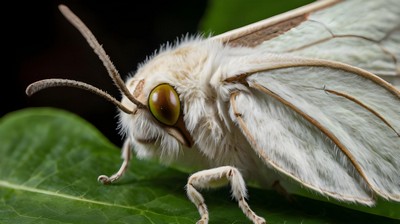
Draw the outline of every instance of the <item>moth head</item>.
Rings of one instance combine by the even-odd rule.
[[[193,143],[192,139],[185,126],[183,121],[182,106],[179,95],[175,88],[172,84],[155,79],[156,76],[145,77],[146,70],[138,73],[141,73],[125,82],[121,78],[117,70],[100,44],[99,44],[94,36],[81,20],[65,6],[60,5],[59,9],[63,14],[82,34],[103,63],[107,70],[109,75],[123,96],[121,101],[116,100],[113,96],[98,88],[83,82],[65,79],[47,79],[38,81],[29,85],[26,90],[26,94],[30,96],[36,92],[49,87],[63,86],[79,88],[92,92],[106,99],[114,104],[121,110],[120,117],[120,126],[123,132],[130,138],[139,157],[146,157],[156,154],[160,155],[169,154],[168,157],[176,153],[182,145],[187,147],[191,147]]]
[[[192,138],[187,130],[183,120],[183,114],[182,105],[179,94],[174,86],[169,83],[148,83],[146,79],[141,79],[131,78],[126,83],[126,85],[134,97],[144,105],[141,109],[134,103],[129,100],[127,96],[122,97],[121,104],[131,109],[132,113],[126,113],[121,110],[120,117],[120,126],[121,130],[131,141],[138,157],[164,156],[168,158],[172,158],[176,156],[182,146],[186,147],[190,147],[194,144]]]
[[[128,135],[137,145],[137,155],[146,157],[147,153],[151,153],[155,152],[163,154],[171,154],[175,155],[181,146],[190,147],[194,144],[191,134],[193,134],[194,125],[190,126],[196,119],[188,113],[196,111],[203,106],[197,100],[199,95],[204,95],[204,89],[199,87],[198,75],[193,74],[208,73],[212,66],[208,65],[207,51],[201,41],[198,37],[184,38],[176,43],[174,46],[167,46],[160,50],[158,54],[149,59],[139,67],[135,74],[125,83],[129,92],[144,107],[138,108],[137,104],[129,99],[127,94],[124,94],[121,104],[135,112],[131,114],[127,113],[120,113],[120,126],[123,133]],[[153,144],[158,147],[152,148]],[[186,127],[185,120],[189,127]]]

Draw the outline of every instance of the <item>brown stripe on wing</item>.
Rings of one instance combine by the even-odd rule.
[[[235,39],[230,40],[226,43],[232,46],[239,46],[254,47],[258,45],[267,40],[271,39],[280,35],[299,25],[301,23],[307,19],[306,15],[300,15],[302,16],[295,17],[281,22],[272,26],[267,27],[262,29],[259,29],[249,33],[247,33]]]
[[[221,41],[229,45],[234,46],[241,46],[254,47],[267,40],[271,39],[280,35],[297,26],[303,22],[307,20],[309,14],[316,11],[323,9],[337,3],[342,0],[326,0],[324,1],[318,1],[282,14],[245,26],[213,37],[213,39]]]

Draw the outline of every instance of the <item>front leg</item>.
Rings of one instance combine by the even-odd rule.
[[[236,168],[228,166],[221,167],[200,171],[190,176],[186,188],[188,197],[196,206],[200,214],[201,218],[197,223],[200,224],[207,224],[209,219],[209,214],[204,199],[197,189],[212,188],[218,187],[230,183],[231,187],[232,195],[238,202],[239,206],[243,212],[253,223],[258,224],[264,224],[267,222],[261,217],[260,217],[253,212],[245,200],[247,197],[247,191],[244,180],[240,172]]]
[[[124,143],[122,149],[122,153],[123,163],[122,163],[120,168],[117,173],[116,173],[109,177],[105,175],[100,175],[97,180],[103,184],[109,184],[114,182],[118,180],[124,174],[128,167],[130,159],[131,159],[131,147],[130,143],[129,138],[127,138]]]

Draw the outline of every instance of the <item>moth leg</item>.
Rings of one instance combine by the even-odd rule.
[[[129,139],[127,139],[124,143],[122,149],[122,154],[123,162],[121,165],[120,169],[116,173],[109,177],[105,175],[100,175],[97,180],[103,184],[108,184],[112,183],[116,181],[124,174],[128,167],[130,159],[131,159],[131,152]]]
[[[240,172],[236,168],[229,166],[225,166],[201,171],[195,173],[189,177],[188,182],[186,186],[187,195],[191,201],[195,204],[198,209],[201,219],[196,223],[201,224],[207,224],[209,219],[209,215],[206,204],[204,199],[197,189],[214,188],[228,184],[231,184],[231,189],[232,195],[238,202],[239,206],[243,212],[253,223],[258,224],[264,224],[267,222],[261,217],[260,217],[253,212],[245,200],[247,197],[247,191],[244,180]]]

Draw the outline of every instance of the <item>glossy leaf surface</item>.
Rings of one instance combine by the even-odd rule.
[[[166,167],[152,161],[141,161],[133,159],[127,175],[119,182],[113,185],[103,186],[97,182],[96,177],[101,174],[110,174],[117,170],[121,162],[118,148],[109,143],[93,126],[75,115],[63,111],[51,109],[28,109],[18,111],[1,118],[0,125],[0,223],[194,223],[198,218],[197,210],[186,198],[184,188],[188,174],[175,169]],[[249,188],[250,198],[249,202],[256,211],[267,219],[269,223],[353,223],[357,222],[396,223],[397,221],[357,212],[333,205],[298,197],[299,206],[295,206],[273,192],[253,188]],[[249,223],[235,203],[231,201],[228,188],[204,192],[209,207],[211,223]]]

